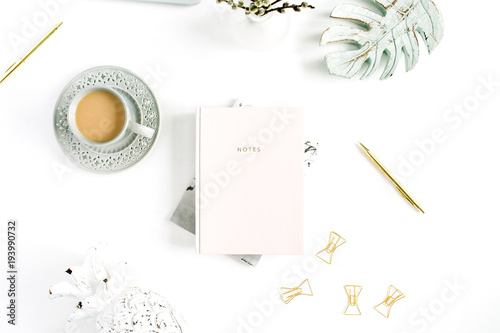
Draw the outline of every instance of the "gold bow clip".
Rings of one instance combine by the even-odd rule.
[[[345,286],[344,287],[346,292],[348,296],[348,302],[344,312],[344,315],[361,315],[361,312],[358,305],[358,298],[360,293],[362,289],[362,286],[356,285],[347,285]]]
[[[399,301],[400,300],[406,296],[402,293],[402,292],[392,285],[391,285],[388,292],[386,299],[382,302],[374,307],[376,311],[377,311],[384,316],[384,317],[389,318],[390,313],[391,309],[395,302]]]
[[[281,299],[287,304],[293,300],[296,296],[302,295],[309,296],[313,296],[313,293],[308,279],[306,279],[297,287],[291,288],[282,287],[280,290]]]
[[[322,250],[316,254],[316,256],[328,264],[331,264],[333,256],[333,252],[340,246],[344,244],[346,240],[336,233],[332,231],[330,234],[329,242],[327,246]]]

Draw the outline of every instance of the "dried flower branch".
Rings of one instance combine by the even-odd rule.
[[[270,0],[250,0],[250,3],[246,6],[244,2],[242,1],[235,2],[234,0],[216,0],[218,4],[224,2],[231,6],[234,11],[240,8],[244,10],[246,15],[254,14],[257,16],[264,16],[269,13],[275,11],[279,13],[285,13],[285,9],[292,9],[296,12],[300,12],[303,8],[307,8],[314,9],[315,7],[310,5],[306,2],[302,2],[301,4],[290,4],[286,2],[281,3],[283,0],[276,0],[271,3]]]

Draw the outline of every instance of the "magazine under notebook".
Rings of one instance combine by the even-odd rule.
[[[303,113],[301,108],[261,108],[253,107],[231,108],[204,108],[199,109],[197,116],[196,165],[196,222],[197,252],[203,254],[303,254]]]

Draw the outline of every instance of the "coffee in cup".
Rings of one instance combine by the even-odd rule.
[[[126,117],[125,108],[121,101],[114,95],[107,91],[93,91],[80,100],[76,108],[75,115],[76,125],[81,134],[91,141],[98,142],[106,142],[115,138],[122,130],[124,126]]]
[[[148,138],[152,138],[156,131],[152,128],[143,125],[134,121],[130,109],[127,105],[125,100],[118,91],[110,87],[104,86],[92,86],[84,89],[77,94],[70,104],[68,112],[68,121],[69,127],[73,134],[81,141],[89,145],[96,146],[108,146],[122,139],[126,134],[131,132]]]

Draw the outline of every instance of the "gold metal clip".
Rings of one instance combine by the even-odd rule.
[[[306,279],[297,287],[292,288],[288,288],[284,287],[280,288],[280,294],[283,301],[287,304],[291,302],[296,296],[302,295],[309,296],[313,296],[313,293],[308,279]]]
[[[358,298],[360,293],[362,289],[362,286],[356,285],[348,285],[344,286],[346,292],[348,296],[348,302],[346,307],[344,311],[344,315],[361,315],[361,312],[358,305]]]
[[[391,285],[388,292],[387,296],[385,300],[374,307],[376,311],[383,315],[384,317],[389,318],[390,313],[391,309],[395,302],[396,302],[405,297],[405,296],[402,292],[392,285]]]
[[[340,246],[344,244],[346,240],[336,233],[332,231],[330,234],[329,241],[328,245],[322,250],[317,253],[316,256],[328,264],[331,264],[333,256],[333,252]]]

